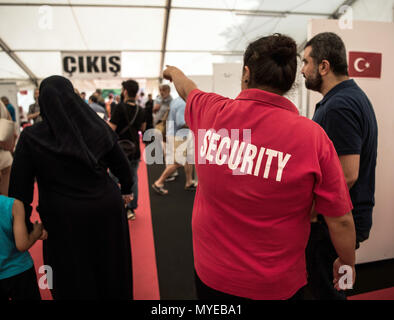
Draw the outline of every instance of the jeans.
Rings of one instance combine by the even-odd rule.
[[[138,206],[138,169],[140,161],[139,159],[134,159],[136,160],[129,160],[129,161],[131,172],[133,179],[134,182],[132,188],[132,192],[134,196],[133,200],[128,204],[128,208],[135,210]]]

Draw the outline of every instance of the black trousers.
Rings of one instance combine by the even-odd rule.
[[[243,301],[253,301],[250,299],[246,298],[228,294],[215,290],[204,284],[198,276],[195,271],[195,280],[197,295],[198,300],[229,300],[242,302]],[[292,297],[288,301],[303,300],[304,298],[304,286]]]
[[[17,300],[41,300],[41,298],[37,282],[36,273],[34,267],[33,267],[22,273],[12,277],[0,280],[0,301]]]
[[[308,276],[308,288],[313,296],[314,299],[321,300],[346,300],[346,294],[342,291],[338,291],[334,288],[333,281],[333,263],[338,257],[338,256],[330,238],[328,228],[323,221],[311,223],[311,231],[310,236],[306,250],[306,260]]]

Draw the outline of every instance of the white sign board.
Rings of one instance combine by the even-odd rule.
[[[70,79],[105,79],[118,77],[121,73],[121,53],[119,52],[62,52],[62,70],[64,76]]]

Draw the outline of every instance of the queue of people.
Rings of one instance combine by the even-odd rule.
[[[197,189],[192,218],[193,248],[196,288],[199,299],[237,300],[250,299],[300,300],[304,298],[305,287],[309,284],[316,299],[346,299],[340,280],[340,269],[346,265],[351,271],[351,283],[355,282],[355,251],[368,237],[372,224],[377,146],[377,125],[372,105],[363,91],[348,76],[345,44],[335,33],[322,33],[311,39],[305,46],[302,71],[308,89],[320,92],[324,98],[318,103],[312,120],[300,116],[295,105],[283,96],[294,86],[297,70],[297,45],[292,38],[279,34],[263,37],[249,44],[244,54],[241,91],[235,100],[202,91],[180,69],[168,65],[162,76],[173,83],[180,97],[172,100],[169,85],[162,85],[157,99],[148,96],[145,109],[138,105],[139,84],[133,80],[123,81],[121,101],[111,109],[106,122],[77,94],[70,81],[60,76],[49,77],[41,83],[37,96],[41,120],[22,131],[14,153],[8,192],[1,195],[0,237],[8,244],[1,249],[0,264],[13,259],[15,263],[4,265],[0,271],[0,298],[37,299],[36,280],[29,255],[21,255],[37,240],[44,240],[44,262],[53,268],[53,299],[133,299],[133,284],[128,219],[134,219],[138,201],[138,169],[141,158],[139,132],[153,127],[159,132],[165,132],[163,150],[174,159],[151,187],[158,193],[166,196],[165,181],[182,165],[186,173],[185,189]],[[31,224],[30,219],[35,181],[40,194],[38,211],[43,224]],[[193,158],[198,176],[198,187],[191,177]],[[240,133],[237,138],[224,134],[238,128]],[[242,129],[250,129],[251,139],[242,135]],[[194,153],[190,154],[179,148],[181,143]],[[38,109],[32,106],[31,117]]]

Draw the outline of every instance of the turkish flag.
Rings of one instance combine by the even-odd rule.
[[[349,52],[349,77],[380,78],[381,77],[382,55],[381,53],[359,52]]]

